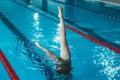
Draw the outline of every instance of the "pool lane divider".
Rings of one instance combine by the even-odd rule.
[[[71,27],[66,25],[66,29],[67,27],[68,29],[73,31],[74,32],[75,32],[80,35],[86,38],[91,41],[106,47],[115,52],[119,54],[120,54],[120,49],[116,48],[117,47],[111,46],[111,45],[104,42],[93,37],[86,34],[75,29]]]
[[[82,32],[77,30],[77,29],[71,27],[66,25],[66,29],[67,28],[72,31],[86,38],[91,41],[106,47],[115,52],[119,54],[120,54],[120,49],[109,44],[97,39]],[[51,21],[52,21],[57,24],[60,22],[46,15],[39,12],[38,13],[44,16],[50,20]],[[32,11],[36,12],[38,11],[35,11],[35,10],[28,7],[20,3],[15,1],[16,0],[11,0],[14,2],[17,4],[18,4]]]
[[[6,70],[11,80],[19,80],[18,76],[17,75],[10,64],[5,56],[1,50],[0,51],[0,60],[4,66],[4,67]]]

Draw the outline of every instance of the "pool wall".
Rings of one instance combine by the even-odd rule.
[[[35,5],[36,7],[41,8],[44,10],[48,11],[53,14],[56,14],[56,12],[53,12],[50,10],[55,8],[55,7],[58,3],[61,4],[68,5],[72,7],[74,7],[83,8],[83,9],[96,11],[96,13],[100,13],[104,15],[109,15],[117,17],[120,17],[120,14],[116,13],[119,11],[120,11],[120,6],[119,5],[114,3],[114,4],[109,3],[101,2],[98,0],[30,0],[30,3]]]

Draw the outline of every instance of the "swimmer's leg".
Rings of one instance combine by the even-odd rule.
[[[64,60],[70,60],[70,56],[71,58],[69,49],[66,39],[66,31],[64,21],[63,14],[62,10],[63,11],[61,7],[58,7],[59,14],[58,15],[58,16],[60,20],[60,40],[61,48],[60,46],[61,50],[60,49],[61,53],[60,51],[60,57]]]

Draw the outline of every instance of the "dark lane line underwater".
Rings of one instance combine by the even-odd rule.
[[[41,71],[44,71],[45,76],[47,76],[48,80],[50,80],[54,77],[53,73],[52,68],[47,65],[46,63],[42,62],[41,57],[40,59],[40,55],[38,55],[38,53],[33,50],[33,46],[34,48],[35,46],[34,42],[33,42],[30,40],[25,36],[24,35],[24,34],[19,31],[12,22],[10,22],[0,11],[0,18],[3,22],[11,31],[12,33],[13,31],[13,34],[17,36],[20,40],[24,42],[24,46],[26,49],[28,53],[26,55],[31,59],[32,58],[33,60],[33,57],[35,61],[36,60],[39,64],[39,66],[44,66],[44,70]],[[33,55],[35,56],[32,56]]]
[[[74,25],[75,27],[85,32],[85,33],[81,32],[69,26],[69,27],[67,26],[68,29],[72,30],[73,32],[78,32],[78,34],[81,33],[85,35],[82,35],[84,37],[90,40],[89,40],[101,45],[104,46],[117,53],[120,54],[120,46],[119,45],[117,45],[99,36],[99,35],[97,35],[97,33],[94,32],[94,31],[81,27],[75,24],[75,23],[71,23],[71,21],[66,20],[67,22],[71,23],[71,25]],[[17,2],[15,0],[12,0],[14,2],[30,10],[32,10],[32,11],[37,12],[36,11],[18,2]],[[56,20],[49,17],[49,16],[46,15],[39,12],[37,13],[42,14],[43,16],[46,16],[47,18],[50,19],[51,21],[53,21],[58,24],[59,21]],[[87,33],[86,35],[85,33]],[[91,35],[89,36],[89,35]],[[86,36],[88,36],[86,37]],[[93,37],[93,36],[95,36]],[[57,1],[58,2],[58,1]],[[80,35],[81,35],[81,34]],[[87,34],[88,34],[88,35]],[[89,37],[89,38],[88,38]]]

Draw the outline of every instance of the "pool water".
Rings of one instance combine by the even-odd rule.
[[[70,74],[62,75],[56,73],[55,71],[55,67],[50,59],[45,55],[43,51],[39,50],[34,44],[35,41],[39,41],[43,46],[50,50],[58,56],[59,56],[60,49],[59,38],[59,28],[56,22],[53,21],[57,20],[56,21],[59,19],[55,18],[52,20],[46,16],[52,17],[53,15],[50,14],[46,12],[38,11],[32,6],[28,6],[21,2],[20,4],[17,3],[12,0],[1,0],[0,5],[0,45],[1,43],[0,48],[2,50],[12,66],[16,73],[20,79],[21,80],[119,80],[120,76],[120,63],[119,58],[120,60],[120,55],[109,49],[96,43],[92,42],[91,41],[72,31],[68,29],[67,30],[67,39],[72,57],[71,57],[73,69]],[[68,12],[69,15],[65,15],[65,19],[66,23],[77,29],[103,41],[108,43],[115,47],[120,48],[120,39],[119,35],[120,31],[119,24],[120,26],[120,21],[102,16],[99,16],[90,12],[86,12],[82,9],[74,8],[74,12],[73,21],[71,19],[70,15]],[[2,64],[0,62],[0,71],[1,69],[2,73],[4,74],[0,75],[0,80],[10,80],[8,75],[5,70]],[[72,9],[70,8],[72,7],[58,3],[55,4],[56,7],[52,6],[52,8],[50,7],[48,8],[53,10],[55,9],[57,15],[57,6],[58,4],[62,6],[63,8],[68,7],[64,10],[67,12],[68,8]],[[103,25],[101,27],[101,24],[105,24]],[[92,23],[95,22],[96,20],[96,23]],[[103,22],[106,21],[105,23]]]

